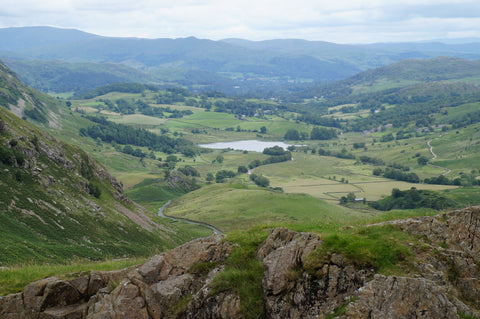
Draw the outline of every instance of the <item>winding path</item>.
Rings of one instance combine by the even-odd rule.
[[[430,143],[432,141],[430,140],[426,142],[428,147],[429,147],[429,150],[432,155],[433,156],[431,160],[434,160],[438,158],[438,156],[434,153],[433,148]],[[450,169],[435,165],[434,165],[429,162],[428,161],[428,165],[432,166],[433,167],[445,170],[445,172],[441,175],[446,175],[450,173],[451,171]]]
[[[160,217],[172,219],[172,220],[177,221],[185,222],[190,224],[197,225],[209,228],[210,229],[216,234],[222,234],[223,232],[214,226],[204,222],[191,220],[186,218],[178,217],[174,217],[166,215],[164,212],[167,208],[170,203],[171,205],[171,200],[170,200],[159,209],[158,214]]]

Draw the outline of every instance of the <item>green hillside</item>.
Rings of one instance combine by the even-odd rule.
[[[1,65],[0,80],[2,85],[0,91],[0,174],[0,243],[2,251],[0,255],[0,265],[18,264],[29,261],[62,262],[76,257],[90,260],[131,256],[145,256],[174,246],[198,236],[203,236],[209,233],[201,227],[183,225],[162,219],[134,203],[124,195],[122,184],[108,173],[102,165],[80,148],[60,141],[36,126],[23,120],[8,110],[18,113],[43,128],[58,131],[68,117],[67,113],[57,101],[23,85],[10,70]],[[37,110],[45,119],[31,116],[28,110]]]

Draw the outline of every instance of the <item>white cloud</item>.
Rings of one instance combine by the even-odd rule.
[[[0,26],[5,27],[12,26],[47,25],[80,29],[85,31],[103,35],[115,36],[164,37],[179,37],[194,36],[202,38],[218,39],[230,37],[237,37],[255,40],[273,38],[304,38],[312,40],[324,40],[344,43],[352,42],[398,41],[421,40],[443,37],[468,36],[477,36],[480,29],[480,3],[476,0],[399,0],[395,2],[384,0],[323,0],[319,1],[307,0],[290,1],[278,0],[246,0],[240,1],[210,0],[78,0],[46,0],[41,2],[34,0],[3,0],[0,9]]]

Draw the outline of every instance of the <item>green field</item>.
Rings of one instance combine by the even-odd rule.
[[[262,160],[267,157],[261,153],[224,150],[209,151],[190,158],[175,154],[180,160],[176,165],[177,169],[189,164],[201,174],[196,178],[203,187],[191,193],[185,194],[170,189],[160,182],[149,184],[143,181],[163,180],[165,172],[158,160],[146,159],[141,161],[137,158],[116,152],[106,144],[86,140],[78,141],[78,145],[86,142],[86,148],[121,181],[128,194],[147,207],[150,211],[154,211],[169,199],[177,198],[168,210],[179,216],[206,221],[228,230],[238,227],[245,229],[258,223],[279,225],[292,222],[293,218],[282,209],[284,205],[292,210],[303,202],[321,201],[328,202],[329,209],[345,209],[338,205],[341,197],[353,192],[356,198],[374,201],[388,196],[393,188],[404,190],[412,188],[442,191],[447,190],[463,202],[470,203],[476,200],[475,194],[457,186],[420,184],[392,180],[372,175],[375,166],[362,164],[355,160],[313,154],[311,150],[320,148],[333,152],[347,151],[355,155],[382,159],[387,164],[406,165],[422,179],[439,176],[451,169],[447,176],[452,179],[464,173],[479,169],[479,125],[473,125],[465,129],[444,131],[439,127],[427,133],[415,134],[409,139],[386,142],[379,141],[387,133],[396,133],[398,129],[391,127],[367,134],[345,132],[335,139],[326,141],[303,140],[295,143],[306,145],[305,149],[293,153],[293,161],[261,166],[254,169],[253,173],[262,175],[270,179],[270,186],[283,188],[284,194],[256,188],[248,180],[248,175],[237,176],[236,181],[244,186],[232,187],[225,184],[211,185],[204,182],[208,173],[214,174],[220,170],[230,170],[236,172],[238,166],[246,166],[254,160]],[[314,126],[294,120],[296,113],[289,111],[255,117],[242,117],[232,114],[216,112],[177,103],[170,105],[155,104],[154,94],[148,91],[144,94],[110,93],[99,98],[112,100],[119,99],[141,100],[155,107],[168,107],[178,110],[191,110],[193,114],[179,118],[161,118],[139,114],[119,115],[108,113],[108,118],[118,123],[146,128],[158,134],[167,131],[167,135],[183,137],[198,144],[212,142],[253,139],[266,140],[283,140],[283,136],[288,129],[309,133]],[[327,116],[337,118],[344,122],[368,116],[369,110],[343,114],[339,111],[348,104],[331,107]],[[449,110],[445,120],[458,118],[477,109],[478,103],[471,103]],[[93,100],[73,101],[90,112],[95,111],[100,102]],[[424,156],[437,166],[421,165],[416,161],[419,156]],[[374,88],[356,87],[357,91],[373,91],[383,88],[381,83]],[[384,88],[414,83],[391,83],[387,81]],[[430,141],[437,158],[433,159],[426,141]],[[155,157],[165,159],[169,154],[156,152]],[[207,99],[213,103],[217,101],[227,102],[227,98]],[[265,134],[258,134],[262,125],[268,130]],[[223,157],[223,163],[215,162],[218,155]],[[354,148],[355,143],[364,143],[364,147]],[[312,215],[300,215],[296,219],[301,220]],[[262,202],[268,203],[272,208],[268,210]],[[293,204],[287,205],[286,198]],[[386,105],[388,109],[396,106]],[[273,202],[283,203],[276,206]]]

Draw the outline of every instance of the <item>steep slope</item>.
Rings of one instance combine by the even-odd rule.
[[[91,157],[79,148],[59,141],[30,123],[22,120],[19,116],[33,120],[37,125],[54,127],[59,125],[58,117],[63,110],[58,101],[26,86],[10,70],[0,63],[0,129],[0,231],[0,265],[23,262],[31,260],[60,262],[75,256],[92,259],[120,256],[145,255],[179,244],[185,236],[174,229],[155,222],[152,215],[133,203],[123,194],[122,185]]]
[[[136,268],[107,273],[93,273],[70,280],[49,278],[31,283],[20,293],[0,298],[0,315],[9,318],[17,318],[28,316],[46,318],[296,318],[477,318],[480,299],[480,227],[480,207],[473,207],[431,217],[414,218],[382,224],[363,226],[359,233],[367,234],[383,227],[390,231],[386,233],[387,249],[392,249],[390,235],[396,232],[404,232],[410,241],[398,243],[403,247],[398,252],[397,263],[405,270],[401,276],[380,274],[376,265],[369,260],[371,251],[365,250],[357,256],[353,251],[359,243],[354,243],[345,250],[332,249],[332,243],[314,233],[299,233],[283,229],[272,229],[269,234],[250,245],[239,245],[220,235],[199,239],[152,258]],[[252,260],[245,262],[237,257],[246,251]],[[346,243],[339,242],[337,249]],[[253,266],[245,271],[246,264]]]
[[[0,256],[0,264],[18,263],[28,260],[51,261],[63,261],[75,255],[83,258],[96,259],[108,256],[145,255],[152,251],[165,249],[180,242],[175,231],[155,222],[153,216],[134,204],[123,194],[122,185],[91,157],[79,148],[61,142],[0,107],[0,225],[0,241],[2,249]]]
[[[39,92],[27,86],[22,82],[19,79],[16,74],[0,62],[0,106],[4,107],[19,117],[27,118],[41,124],[54,127],[59,125],[57,119],[57,115],[60,111],[59,102],[53,98]]]

